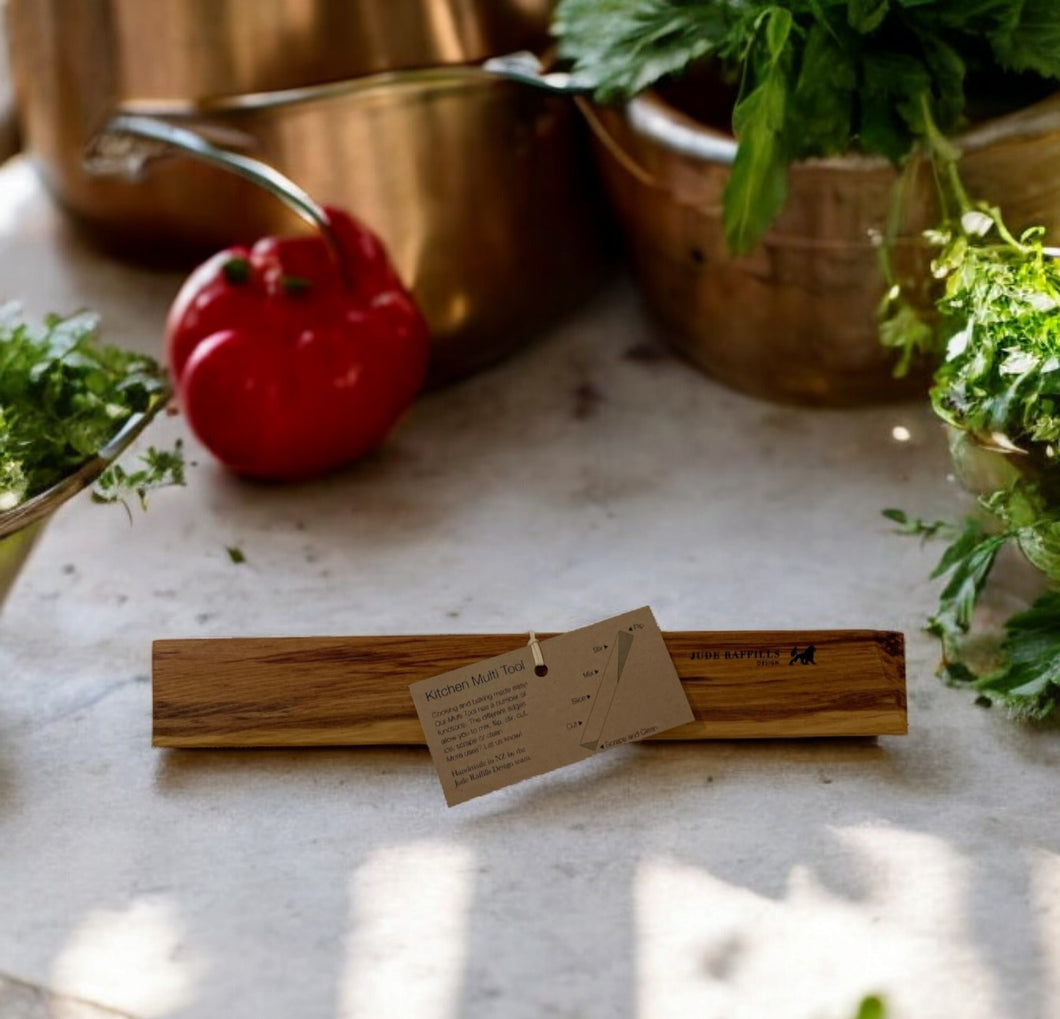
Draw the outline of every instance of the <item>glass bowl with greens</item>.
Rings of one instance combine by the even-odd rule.
[[[71,496],[96,483],[103,501],[117,501],[128,491],[142,496],[179,468],[174,454],[149,451],[145,470],[127,474],[115,462],[168,400],[170,393],[164,371],[152,358],[100,343],[98,316],[87,311],[65,317],[49,315],[40,324],[28,322],[17,304],[0,306],[0,606],[4,601],[21,568],[49,519]]]

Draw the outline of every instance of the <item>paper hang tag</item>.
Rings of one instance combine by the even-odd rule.
[[[585,759],[604,750],[653,735],[692,721],[694,716],[652,611],[645,607],[410,685],[412,698],[449,806]]]

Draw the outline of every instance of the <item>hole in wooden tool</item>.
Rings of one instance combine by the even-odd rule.
[[[542,677],[548,675],[548,669],[547,665],[541,664],[536,666],[534,670],[536,675]]]

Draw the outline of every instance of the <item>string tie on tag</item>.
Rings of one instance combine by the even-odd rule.
[[[535,631],[531,630],[529,633],[529,639],[528,643],[530,647],[535,665],[534,671],[537,676],[545,676],[548,672],[548,668],[544,661],[542,652]]]

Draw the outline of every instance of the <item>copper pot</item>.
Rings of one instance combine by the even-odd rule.
[[[893,377],[894,355],[879,344],[875,313],[885,289],[872,236],[884,232],[897,173],[883,159],[855,156],[809,160],[792,167],[789,202],[756,251],[745,257],[733,257],[725,247],[720,206],[736,149],[735,139],[686,115],[661,96],[651,92],[622,107],[594,108],[599,162],[611,198],[625,232],[633,265],[647,300],[680,351],[719,381],[757,396],[803,404],[846,405],[897,398],[926,391],[927,369],[900,381]],[[1038,223],[1055,230],[1060,224],[1060,95],[986,124],[958,140],[964,151],[960,170],[970,193],[1000,204],[1013,227]],[[933,183],[925,166],[911,175],[897,251],[901,276],[925,289],[929,255],[919,233],[937,222]]]
[[[349,208],[381,235],[404,281],[411,287],[432,328],[432,381],[449,381],[496,360],[585,296],[598,283],[607,264],[604,221],[592,182],[592,162],[574,108],[564,99],[493,77],[473,67],[403,72],[302,89],[240,97],[162,111],[154,104],[145,109],[174,123],[190,125],[239,155],[251,156],[284,174],[319,202]],[[83,173],[88,191],[78,206],[90,209],[101,195],[107,230],[132,242],[174,244],[206,241],[213,249],[238,240],[305,229],[291,211],[253,183],[198,161],[179,156],[159,161],[137,181],[102,178]],[[127,103],[124,113],[146,111]]]
[[[590,292],[604,268],[603,215],[583,126],[566,100],[500,80],[466,63],[511,46],[538,43],[546,33],[553,0],[244,0],[174,0],[162,5],[133,0],[8,0],[9,38],[26,149],[58,203],[99,242],[122,256],[185,268],[218,247],[300,227],[289,212],[247,183],[182,157],[168,160],[139,181],[96,178],[82,168],[83,148],[112,115],[128,109],[196,123],[234,150],[270,164],[323,203],[345,206],[379,233],[433,328],[432,376],[436,383],[456,378],[500,358]],[[371,74],[367,71],[409,64],[434,66]]]
[[[80,0],[0,0],[5,5],[6,31],[14,93],[24,150],[32,157],[50,191],[73,215],[98,228],[98,239],[109,240],[111,231],[155,206],[150,189],[141,189],[142,201],[110,204],[113,194],[85,177],[79,162],[84,144],[115,111],[126,102],[180,106],[214,98],[301,87],[386,71],[475,62],[513,47],[538,44],[546,35],[553,0],[313,0]]]

